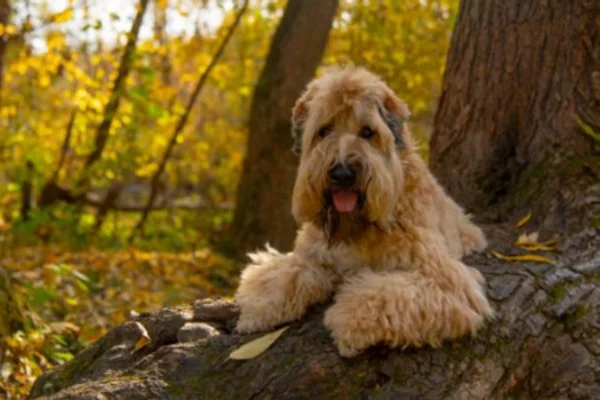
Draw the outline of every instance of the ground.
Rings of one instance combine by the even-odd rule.
[[[136,313],[155,311],[165,306],[181,304],[207,296],[226,296],[231,294],[236,285],[238,265],[233,261],[206,248],[185,252],[152,252],[133,249],[113,251],[105,250],[93,250],[77,251],[59,246],[41,245],[4,250],[0,257],[0,265],[7,269],[13,280],[14,287],[26,304],[30,328],[27,332],[19,332],[5,339],[6,350],[5,356],[0,358],[0,397],[19,398],[27,394],[34,380],[43,372],[70,359],[85,347],[102,336],[111,328],[123,322]]]

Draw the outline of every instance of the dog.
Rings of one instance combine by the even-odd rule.
[[[326,301],[334,294],[334,302],[325,313],[324,321],[342,357],[354,357],[372,345],[383,343],[390,347],[425,346],[439,347],[445,341],[476,333],[493,313],[485,294],[483,275],[460,261],[462,257],[487,246],[484,234],[443,190],[416,151],[416,145],[405,123],[409,115],[408,108],[379,77],[360,67],[331,68],[310,83],[292,110],[292,132],[300,161],[292,197],[292,213],[300,225],[293,252],[283,254],[271,248],[250,255],[251,263],[243,270],[235,299],[241,310],[236,329],[240,334],[267,330],[283,323],[299,319],[311,305]]]

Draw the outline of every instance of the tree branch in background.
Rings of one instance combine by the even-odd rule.
[[[76,108],[72,113],[69,121],[67,127],[66,135],[61,148],[61,155],[54,173],[51,178],[51,181],[57,181],[60,171],[61,171],[67,156],[70,150],[70,143],[74,126],[75,119],[77,114]]]
[[[61,190],[57,190],[58,185],[57,182],[59,174],[63,166],[70,148],[70,143],[77,111],[74,110],[68,123],[65,138],[61,150],[61,154],[56,168],[52,176],[43,186],[38,201],[38,205],[41,209],[47,207],[62,199],[59,195]],[[72,197],[69,192],[69,200]]]
[[[21,187],[21,218],[25,221],[29,219],[29,214],[32,208],[31,200],[32,202],[33,182],[32,184],[33,178],[34,166],[31,160],[27,160],[26,165],[25,178]]]
[[[151,190],[146,207],[143,212],[138,222],[134,228],[129,238],[130,244],[134,240],[136,235],[142,231],[157,194],[161,176],[165,169],[168,160],[171,154],[179,136],[183,130],[188,120],[192,109],[205,84],[208,77],[220,58],[247,8],[248,0],[245,0],[238,12],[226,35],[217,50],[212,59],[200,77],[188,102],[187,106],[176,127],[169,141],[158,167],[151,180]]]
[[[109,101],[106,106],[104,113],[103,119],[97,130],[94,144],[94,148],[85,161],[84,168],[80,179],[77,185],[79,189],[84,189],[89,179],[89,167],[99,160],[106,145],[109,136],[109,132],[121,99],[127,77],[131,69],[139,33],[148,4],[150,0],[140,0],[137,11],[131,30],[128,35],[128,40],[122,56],[117,74]]]
[[[169,58],[169,42],[166,30],[167,22],[167,16],[166,7],[160,4],[160,0],[155,0],[154,7],[154,35],[160,46],[165,49],[164,53],[160,55],[160,69],[162,82],[167,86],[170,86],[172,82],[171,75],[172,67]]]
[[[6,57],[8,42],[8,36],[5,32],[4,34],[0,35],[0,107],[3,102],[2,98],[2,94],[4,87],[4,69],[6,61]],[[0,0],[0,23],[3,27],[7,27],[10,17],[10,9],[11,11],[9,0]]]

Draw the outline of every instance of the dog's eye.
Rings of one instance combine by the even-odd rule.
[[[329,135],[333,131],[331,126],[324,126],[319,129],[318,134],[321,138],[324,138]]]
[[[375,134],[373,130],[371,128],[367,127],[363,127],[359,133],[360,137],[365,138],[363,139],[368,139],[372,138]]]

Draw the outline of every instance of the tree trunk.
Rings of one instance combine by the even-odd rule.
[[[600,204],[600,151],[600,2],[593,0],[548,1],[494,0],[463,0],[451,43],[439,106],[435,119],[430,152],[432,169],[450,194],[468,209],[475,211],[497,206],[500,215],[508,216],[533,211],[533,215],[542,228],[560,233],[581,229]]]
[[[239,254],[264,246],[267,242],[283,251],[289,249],[295,236],[296,226],[291,214],[291,193],[295,175],[296,161],[291,151],[292,145],[290,117],[293,105],[306,85],[314,75],[325,48],[338,2],[337,0],[289,0],[278,28],[272,41],[270,51],[253,96],[249,126],[249,136],[246,156],[237,194],[237,201],[232,230],[234,234],[235,251]]]
[[[498,315],[475,339],[466,338],[435,350],[430,348],[395,350],[377,347],[352,360],[344,359],[338,355],[329,334],[322,324],[322,313],[326,306],[315,307],[303,320],[294,323],[269,349],[254,359],[243,361],[228,360],[228,355],[242,344],[262,335],[242,336],[231,333],[236,318],[234,305],[223,302],[198,302],[193,308],[167,309],[155,314],[148,314],[115,329],[71,361],[40,377],[32,389],[31,397],[54,393],[53,399],[95,399],[100,398],[160,399],[517,399],[600,399],[600,341],[600,237],[591,230],[573,237],[563,245],[557,268],[538,264],[507,264],[484,255],[469,258],[469,264],[477,266],[488,280],[488,294]],[[507,232],[493,232],[490,244],[500,251],[507,251],[507,244],[502,237]],[[146,347],[133,352],[144,327],[153,342]],[[201,320],[219,331],[199,325]],[[201,334],[218,334],[201,340]]]

